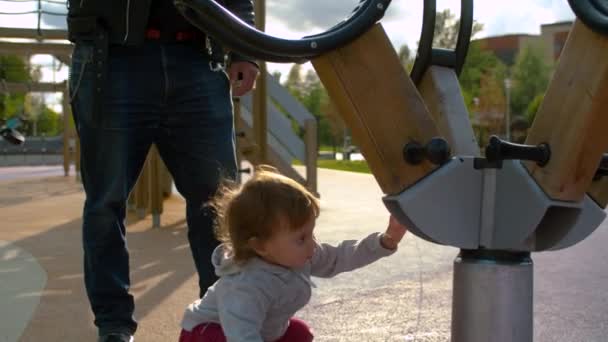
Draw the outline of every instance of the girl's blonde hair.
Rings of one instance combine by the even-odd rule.
[[[238,263],[244,262],[256,255],[248,242],[253,238],[263,241],[269,238],[279,229],[285,229],[296,230],[313,217],[318,217],[320,209],[318,199],[299,183],[278,173],[273,167],[265,166],[258,166],[252,178],[239,188],[233,183],[224,184],[209,204],[217,213],[215,233],[219,241],[223,243],[232,254],[234,261]]]

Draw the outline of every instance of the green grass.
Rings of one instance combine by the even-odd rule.
[[[366,161],[363,160],[357,161],[329,160],[319,159],[317,161],[317,168],[323,168],[344,171],[356,172],[365,173],[371,173]],[[295,165],[301,166],[304,164],[298,160],[292,160],[292,164]]]
[[[334,151],[334,147],[330,145],[320,145],[319,147],[319,151],[332,152]],[[341,151],[341,149],[339,148],[336,149],[339,151]]]
[[[316,165],[320,168],[323,168],[337,170],[354,172],[367,173],[371,173],[371,172],[366,161],[354,161],[332,160],[318,160]]]

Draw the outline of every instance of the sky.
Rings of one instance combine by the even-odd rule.
[[[483,25],[484,29],[473,38],[517,33],[540,34],[540,25],[550,23],[574,19],[574,15],[566,0],[474,0],[474,19]],[[324,32],[350,14],[360,0],[266,0],[267,11],[266,24],[266,33],[283,38],[297,39],[307,35]],[[393,0],[381,22],[396,50],[405,43],[412,51],[416,50],[422,24],[423,0]],[[13,15],[0,15],[0,27],[36,27],[37,18],[36,14]],[[18,0],[0,0],[0,12],[24,12],[36,9],[37,2]],[[47,0],[42,5],[43,12],[66,13],[66,7],[62,0]],[[44,14],[42,28],[65,27],[65,17]],[[437,11],[449,9],[458,16],[460,12],[460,0],[437,0]],[[278,71],[285,76],[292,65],[269,63],[268,68],[270,72]],[[66,72],[55,73],[55,79],[59,82]],[[53,73],[45,72],[45,80],[50,81]],[[43,64],[50,64],[49,59],[41,58]],[[311,68],[310,63],[305,63],[304,70]]]

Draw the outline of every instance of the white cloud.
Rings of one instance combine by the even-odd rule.
[[[565,20],[572,20],[574,16],[566,0],[511,0],[507,1],[483,0],[474,0],[474,19],[484,25],[484,29],[477,37],[515,33],[539,34],[541,24]],[[295,0],[267,0],[267,25],[266,30],[269,34],[285,38],[295,39],[324,31],[348,16],[359,2],[359,0],[309,0],[305,1]],[[393,44],[396,48],[407,43],[412,51],[416,50],[422,24],[423,0],[393,0],[385,16],[381,22]],[[35,27],[37,18],[36,14],[14,16],[0,15],[0,27]],[[28,2],[18,3],[0,1],[0,12],[21,12],[35,9],[35,3]],[[460,0],[437,0],[437,10],[449,9],[458,16],[460,10]],[[42,27],[63,26],[64,18],[45,15]],[[285,75],[291,66],[287,64],[278,64],[270,63],[268,68],[272,71],[276,70]],[[50,3],[43,9],[53,12],[65,12],[65,6]],[[303,69],[310,68],[309,62]]]
[[[8,14],[0,14],[0,27],[33,28],[37,27],[38,17],[37,13],[19,14],[18,13],[36,12],[38,8],[38,1],[14,1],[8,2],[0,0],[0,13],[10,13]],[[66,27],[64,16],[54,15],[57,14],[63,14],[67,13],[67,8],[65,4],[58,3],[58,0],[52,0],[52,2],[41,2],[41,8],[43,12],[41,19],[41,28],[47,28]]]
[[[553,22],[574,19],[574,15],[566,0],[514,0],[506,1],[474,0],[474,19],[484,25],[484,30],[477,35],[478,38],[489,36],[515,33],[540,34],[540,25]],[[328,5],[329,2],[320,0],[298,1],[282,1],[278,5],[276,0],[269,3],[276,7],[269,8],[267,22],[267,32],[273,35],[290,38],[296,38],[323,31],[344,18],[359,1],[353,0],[337,0]],[[423,0],[413,0],[401,1],[397,0],[392,2],[386,15],[381,22],[391,41],[396,48],[406,44],[415,52],[422,28]],[[448,9],[458,17],[460,12],[460,0],[437,0],[437,11]],[[284,75],[288,72],[290,65],[269,64],[269,70],[278,70]],[[303,69],[310,68],[309,62]]]

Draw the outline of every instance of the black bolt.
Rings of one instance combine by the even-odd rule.
[[[403,157],[405,161],[412,165],[417,165],[423,162],[425,159],[436,165],[440,165],[448,161],[451,153],[449,145],[445,139],[438,137],[434,137],[424,146],[415,141],[408,142],[403,150]]]
[[[445,139],[438,137],[434,137],[427,143],[426,148],[426,155],[428,160],[435,165],[439,165],[443,164],[449,160],[450,156],[450,148],[448,143]]]
[[[425,156],[425,150],[423,146],[417,142],[412,141],[407,143],[403,150],[403,157],[405,161],[412,165],[418,165],[424,160]]]

